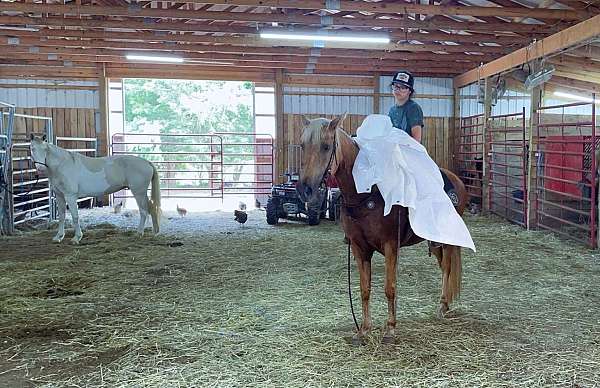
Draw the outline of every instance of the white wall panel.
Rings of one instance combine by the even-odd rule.
[[[9,85],[20,85],[17,87],[0,87],[0,101],[16,105],[21,108],[44,107],[69,108],[82,108],[99,109],[99,94],[97,90],[73,89],[55,89],[55,87],[66,86],[86,86],[92,88],[97,88],[99,83],[92,81],[70,81],[7,79],[1,79],[0,84]],[[38,86],[50,85],[54,88],[43,89]],[[36,85],[35,88],[27,88],[26,85]]]

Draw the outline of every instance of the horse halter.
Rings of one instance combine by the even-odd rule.
[[[337,134],[337,127],[333,138],[332,151],[327,166],[326,166],[321,179],[319,183],[323,183],[330,169],[332,163],[335,158],[337,141],[336,142]]]

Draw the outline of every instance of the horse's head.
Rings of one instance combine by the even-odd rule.
[[[345,117],[345,114],[331,120],[320,118],[310,120],[302,116],[303,124],[303,129],[301,138],[302,156],[302,161],[299,181],[297,187],[298,192],[302,200],[309,203],[315,203],[319,201],[319,189],[324,177],[329,169],[335,169],[336,165],[334,154],[336,147],[336,132]]]
[[[37,168],[42,171],[45,171],[46,167],[46,157],[48,150],[48,144],[46,140],[46,135],[41,136],[36,136],[32,133],[30,136],[30,150],[31,158]]]

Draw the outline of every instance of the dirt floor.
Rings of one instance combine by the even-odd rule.
[[[374,258],[372,313],[376,328],[366,346],[351,345],[354,326],[349,309],[346,278],[346,246],[339,226],[327,221],[314,228],[298,222],[284,222],[275,227],[266,225],[263,212],[254,209],[244,227],[234,222],[230,213],[197,213],[181,219],[169,213],[162,235],[139,237],[133,232],[138,216],[84,214],[85,231],[81,246],[69,245],[70,229],[63,244],[50,243],[54,230],[32,230],[0,240],[0,387],[295,387],[318,386],[411,387],[506,386],[598,387],[600,383],[600,254],[575,243],[566,242],[544,232],[528,232],[497,219],[474,216],[465,217],[479,251],[464,252],[463,295],[444,320],[435,317],[441,278],[434,258],[429,258],[424,244],[401,251],[398,288],[398,326],[395,345],[382,345],[382,327],[386,318],[381,255]],[[354,305],[360,320],[357,273],[353,264]]]

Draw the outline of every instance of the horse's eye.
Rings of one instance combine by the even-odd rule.
[[[328,144],[323,144],[322,146],[322,150],[325,151],[329,151],[330,147],[330,145]]]

